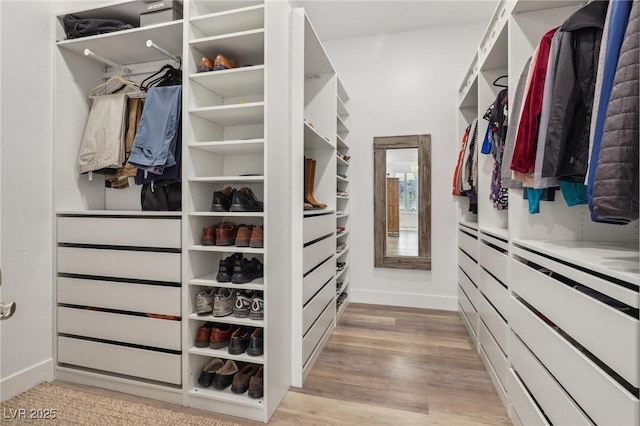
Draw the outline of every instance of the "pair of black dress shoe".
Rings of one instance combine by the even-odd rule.
[[[259,356],[263,354],[263,328],[255,328],[243,326],[234,331],[231,337],[228,349],[228,353],[234,355],[238,355],[245,352],[250,356]]]
[[[259,212],[263,211],[263,204],[259,201],[257,199],[250,188],[244,187],[237,190],[231,187],[227,187],[220,191],[214,191],[211,207],[211,211],[218,212]]]

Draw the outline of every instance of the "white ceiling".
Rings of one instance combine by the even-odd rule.
[[[334,40],[424,29],[438,27],[459,25],[471,22],[488,22],[497,4],[497,0],[441,0],[437,1],[425,0],[421,1],[399,0],[291,0],[293,7],[304,7],[319,37],[323,41]]]

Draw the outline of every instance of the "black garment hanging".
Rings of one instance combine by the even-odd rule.
[[[143,91],[148,91],[149,87],[156,86],[160,87],[167,86],[182,85],[182,71],[168,64],[163,66],[160,70],[143,80],[140,86]],[[164,70],[164,75],[158,75],[163,72]]]

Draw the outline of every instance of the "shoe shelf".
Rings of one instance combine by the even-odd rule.
[[[337,219],[342,219],[347,218],[349,217],[349,213],[345,213],[337,215],[336,216]]]
[[[126,217],[152,217],[156,218],[161,217],[182,217],[182,211],[136,211],[106,210],[62,210],[56,211],[56,215],[61,216],[103,216]]]
[[[336,299],[344,292],[349,285],[349,278],[347,277],[346,276],[345,281],[341,287],[336,293]]]
[[[305,217],[310,216],[322,215],[334,213],[334,209],[315,209],[311,210],[304,210],[303,214]]]
[[[156,61],[167,61],[166,55],[154,49],[146,47],[146,41],[151,39],[157,44],[176,56],[182,56],[182,42],[183,20],[174,21],[109,33],[67,40],[58,41],[56,46],[83,56],[85,49],[89,49],[97,55],[103,56],[119,64],[125,65]],[[92,55],[87,57],[93,60]]]
[[[336,254],[336,259],[339,259],[346,255],[349,251],[350,246],[347,246],[341,251],[337,253]]]
[[[206,212],[193,212],[189,213],[189,216],[194,217],[225,217],[223,218],[230,217],[264,217],[264,212],[212,212],[208,211]]]
[[[263,3],[258,5],[212,13],[191,18],[190,21],[193,27],[202,33],[203,36],[218,36],[235,32],[247,31],[264,28],[264,13],[265,7]]]
[[[238,96],[242,96],[248,94],[264,93],[264,65],[256,65],[239,68],[190,74],[189,79],[195,83],[218,95],[223,98]]]
[[[348,297],[339,305],[341,306],[337,306],[336,321],[336,323],[340,320],[348,304]]]
[[[338,116],[342,118],[344,121],[349,114],[348,110],[346,108],[345,104],[338,94],[336,104],[337,102],[337,110]]]
[[[349,131],[349,129],[342,118],[339,116],[336,117],[337,121],[337,132],[343,134],[348,133]]]
[[[306,148],[321,149],[331,148],[332,146],[331,140],[327,137],[322,135],[313,127],[305,120],[304,125],[304,144]]]
[[[349,180],[340,176],[337,175],[336,178],[337,181],[341,183],[349,183]]]
[[[187,316],[191,320],[210,322],[239,325],[260,328],[264,328],[264,320],[255,320],[247,318],[241,318],[230,315],[225,316],[221,317],[216,317],[210,314],[208,315],[199,315],[196,313],[192,313]]]
[[[226,34],[217,36],[200,38],[194,39],[189,42],[190,46],[198,51],[203,55],[212,59],[221,52],[225,52],[225,56],[232,58],[239,62],[240,66],[253,65],[260,65],[264,64],[264,39],[265,33],[264,29],[254,29],[256,30],[245,31]]]
[[[264,102],[252,102],[250,103],[190,108],[189,113],[221,126],[235,126],[253,124],[262,124],[264,121]]]
[[[264,139],[250,139],[246,140],[220,141],[198,142],[191,143],[187,146],[191,148],[222,155],[262,154],[264,147]]]
[[[345,142],[343,137],[339,134],[336,135],[337,147],[339,151],[344,151],[349,149],[349,145]],[[346,165],[350,164],[342,159],[339,159],[338,161],[342,160]]]
[[[222,12],[233,11],[237,10],[241,8],[246,8],[252,6],[264,4],[264,0],[192,0],[191,5],[190,16],[194,17],[220,13]]]
[[[337,158],[337,162],[338,166],[349,166],[349,162],[346,161],[342,158],[338,156]],[[340,143],[341,140],[343,144],[343,147],[341,147],[347,149],[349,148],[345,145],[340,136],[338,136],[337,139]],[[341,146],[337,147],[340,148],[340,147]]]
[[[227,348],[219,349],[215,349],[207,347],[202,348],[194,346],[189,349],[190,354],[227,359],[231,359],[231,360],[257,364],[264,364],[264,356],[251,356],[245,353],[240,354],[236,355],[232,354],[229,354]]]
[[[336,280],[336,282],[343,278],[346,272],[349,268],[349,267],[348,263],[342,271],[337,271]]]
[[[349,97],[339,77],[337,79],[337,95],[343,103],[346,103],[349,99]]]
[[[191,251],[213,252],[226,253],[234,253],[257,254],[264,254],[265,252],[264,248],[239,247],[233,246],[212,246],[196,245],[192,245],[187,248]]]
[[[189,395],[217,400],[235,404],[258,408],[262,410],[264,407],[263,398],[259,399],[253,399],[249,397],[246,392],[242,394],[236,394],[231,392],[230,387],[223,390],[219,390],[212,388],[208,388],[194,387],[189,393]]]
[[[348,235],[350,231],[348,230],[346,230],[340,233],[336,234],[336,238],[340,238],[344,237]]]
[[[213,176],[211,177],[190,177],[188,182],[214,183],[235,183],[239,184],[262,183],[264,182],[264,176]]]
[[[254,280],[249,283],[241,284],[236,284],[228,282],[218,282],[216,279],[217,274],[218,273],[214,272],[209,274],[197,277],[188,281],[189,285],[203,286],[210,287],[222,287],[238,289],[255,290],[264,291],[264,278],[259,278]]]
[[[336,196],[337,199],[341,199],[348,200],[349,198],[349,196]]]

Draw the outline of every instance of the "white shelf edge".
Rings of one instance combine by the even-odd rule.
[[[246,318],[240,318],[229,315],[221,317],[216,317],[211,314],[207,315],[199,315],[196,313],[192,313],[188,315],[188,320],[211,322],[229,324],[248,326],[249,327],[264,328],[265,325],[264,320],[254,320]]]
[[[200,79],[204,79],[209,78],[215,76],[222,76],[232,74],[238,74],[254,72],[265,69],[265,66],[261,64],[262,65],[255,65],[228,69],[195,73],[190,73],[188,77],[190,79],[196,81]]]
[[[335,212],[333,209],[313,209],[311,210],[304,210],[303,213],[304,216],[311,216],[327,214],[331,214]]]
[[[189,21],[192,23],[196,23],[202,20],[207,20],[220,17],[224,17],[230,15],[238,14],[251,11],[265,8],[265,4],[260,4],[234,9],[225,10],[223,11],[210,13],[208,14],[191,17]]]
[[[71,216],[128,216],[150,217],[161,216],[182,217],[182,211],[131,211],[111,210],[113,211],[105,210],[61,210],[54,213],[57,215],[62,216],[66,215]]]
[[[341,238],[348,235],[350,231],[348,230],[346,230],[341,233],[336,234],[336,238]]]
[[[338,271],[336,275],[336,281],[344,275],[345,273],[349,268],[349,264],[348,263],[342,271]]]
[[[222,183],[229,182],[264,182],[264,176],[218,176],[216,177],[192,177],[188,178],[188,182],[218,182]]]
[[[337,308],[336,321],[339,321],[344,313],[348,304],[349,304],[349,297],[347,296],[346,300],[344,300],[340,306],[340,307]]]
[[[349,252],[350,247],[347,245],[348,246],[341,251],[342,252],[336,253],[336,259],[338,259],[342,257]]]
[[[189,391],[189,395],[191,396],[215,400],[227,403],[231,403],[255,408],[262,409],[267,409],[262,398],[254,400],[250,398],[245,394],[235,394],[230,391],[230,387],[224,390],[208,389],[195,387]]]
[[[209,42],[222,40],[226,39],[235,38],[257,34],[261,33],[265,33],[264,27],[259,29],[252,30],[236,32],[215,36],[198,38],[190,40],[189,44],[193,46],[194,45],[207,43]]]
[[[190,212],[187,216],[194,217],[264,217],[264,212]]]
[[[212,273],[193,278],[188,281],[189,285],[199,286],[218,287],[222,287],[240,289],[260,290],[264,290],[264,277],[260,278],[254,280],[249,283],[241,284],[236,284],[229,282],[218,282],[216,279],[217,272],[212,272]]]
[[[187,112],[195,114],[206,112],[222,111],[248,109],[258,107],[264,107],[265,103],[266,102],[262,101],[258,102],[251,102],[239,104],[222,105],[190,108]]]
[[[340,176],[336,175],[337,182],[338,181],[346,183],[349,183],[349,180]]]
[[[215,252],[228,253],[236,253],[259,254],[264,254],[265,250],[264,248],[239,247],[233,246],[211,246],[195,245],[191,245],[187,247],[189,251]]]
[[[338,219],[345,218],[349,217],[349,214],[348,213],[344,213],[346,214],[336,215],[337,220]]]
[[[201,348],[193,346],[188,350],[189,354],[227,359],[230,359],[236,361],[240,361],[258,364],[264,364],[264,356],[251,356],[246,353],[239,354],[237,355],[229,354],[227,349],[214,349],[207,347]]]

